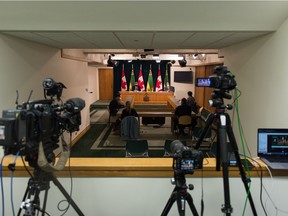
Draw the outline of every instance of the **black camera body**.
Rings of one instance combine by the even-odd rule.
[[[57,105],[53,104],[53,100],[46,99],[42,100],[37,100],[25,103],[15,109],[4,110],[0,119],[0,146],[4,146],[4,154],[15,154],[17,153],[22,156],[30,157],[38,154],[39,141],[43,143],[45,154],[48,160],[53,161],[54,157],[53,151],[58,147],[57,143],[60,135],[65,131],[71,132],[78,131],[81,124],[81,116],[80,111],[85,107],[85,101],[79,98],[68,99],[63,105]]]
[[[214,69],[214,73],[217,75],[210,76],[207,78],[196,78],[196,86],[199,87],[209,87],[221,90],[228,90],[226,91],[233,90],[236,86],[237,84],[234,78],[234,74],[233,76],[230,71],[229,72],[226,66],[216,66]]]
[[[175,140],[171,143],[170,147],[173,154],[173,168],[176,175],[179,174],[192,174],[194,173],[194,169],[201,169],[203,166],[203,159],[204,157],[202,152],[201,151],[193,150],[189,149],[188,147],[183,145],[179,140]]]
[[[61,99],[62,90],[65,88],[64,84],[55,82],[52,78],[46,78],[43,83],[45,99],[30,101],[32,90],[27,101],[21,105],[18,105],[18,90],[17,92],[16,108],[4,110],[0,119],[0,146],[3,146],[5,156],[9,154],[24,156],[29,165],[39,170],[40,169],[46,172],[51,172],[58,171],[63,169],[70,155],[70,149],[63,138],[59,143],[59,137],[66,131],[71,133],[79,130],[79,126],[81,125],[81,111],[85,106],[85,101],[79,98],[72,98],[63,103]],[[58,146],[61,153],[56,163],[54,151]],[[57,98],[57,102],[52,98],[56,96]],[[46,98],[50,95],[50,99]]]

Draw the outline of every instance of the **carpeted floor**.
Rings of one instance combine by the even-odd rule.
[[[81,139],[77,142],[74,145],[71,149],[71,157],[125,157],[125,152],[126,140],[121,138],[119,131],[113,131],[112,126],[108,124],[108,110],[98,109],[91,117],[91,127]],[[171,133],[170,122],[170,118],[166,118],[165,124],[161,127],[157,125],[140,125],[140,134],[139,139],[144,139],[148,141],[149,151],[149,157],[163,157],[164,153],[164,145],[166,140],[173,140],[178,139],[184,142],[187,146],[191,147],[193,143],[190,136],[182,136],[178,137]]]

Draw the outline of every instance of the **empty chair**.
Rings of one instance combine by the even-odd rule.
[[[127,140],[126,145],[126,157],[149,157],[148,150],[148,144],[147,140]]]
[[[187,127],[189,128],[189,134],[191,134],[192,129],[192,125],[191,123],[192,117],[188,115],[183,115],[185,116],[180,116],[178,119],[178,134],[182,133],[180,132],[184,133],[184,128]]]
[[[170,140],[165,140],[164,149],[164,153],[163,157],[172,157],[173,155],[171,151],[170,144],[171,146],[171,142],[175,141],[173,140],[172,140],[168,139]],[[186,146],[186,141],[184,140],[183,142],[181,139],[181,143]]]
[[[139,127],[137,118],[133,116],[126,116],[125,118],[121,120],[121,137],[130,139],[134,139],[139,137]]]

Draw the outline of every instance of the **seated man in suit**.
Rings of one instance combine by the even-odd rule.
[[[113,100],[112,99],[110,103],[109,104],[109,108],[110,116],[116,116],[119,109],[124,108],[124,104],[121,102],[120,98],[120,94],[117,94]],[[117,119],[114,125],[113,129],[115,132],[118,128],[120,123],[120,121],[121,120]]]
[[[110,113],[112,116],[116,116],[117,113],[119,109],[124,108],[124,104],[121,102],[120,98],[120,94],[117,94],[113,100],[109,103],[109,109]]]
[[[174,125],[174,129],[175,131],[178,125],[178,118],[181,116],[187,115],[191,116],[192,111],[190,106],[186,104],[188,103],[187,102],[186,98],[182,98],[181,101],[181,105],[177,106],[175,110]],[[183,128],[179,128],[179,132],[180,134],[184,134],[184,132]]]

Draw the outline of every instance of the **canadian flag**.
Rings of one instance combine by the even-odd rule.
[[[145,91],[144,80],[143,79],[142,68],[142,64],[140,67],[140,70],[138,78],[138,85],[139,91]]]
[[[127,91],[127,84],[125,75],[124,70],[124,66],[123,64],[122,74],[121,87],[121,91]]]
[[[163,91],[162,84],[162,80],[160,70],[160,66],[159,66],[157,79],[156,82],[156,92],[160,92]]]

